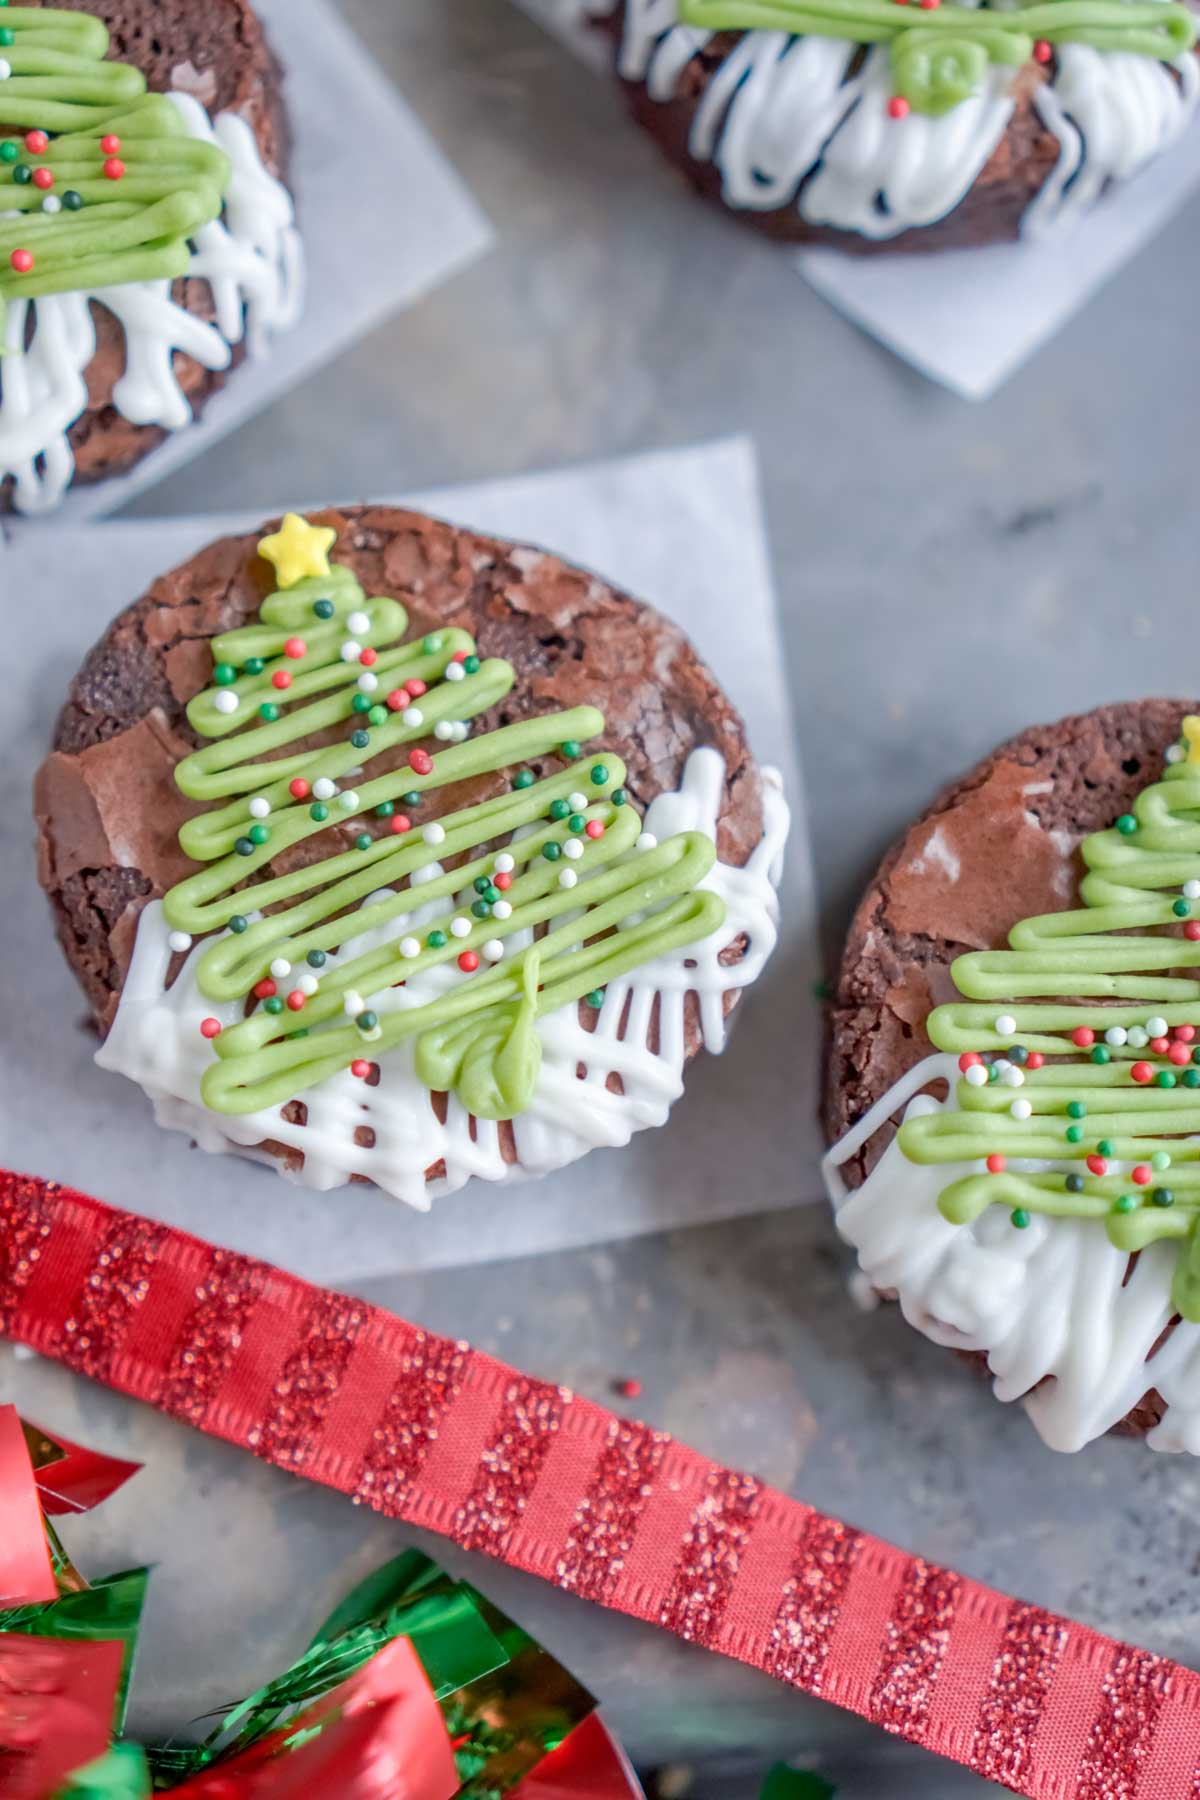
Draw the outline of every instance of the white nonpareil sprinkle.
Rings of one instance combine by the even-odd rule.
[[[470,935],[472,928],[471,921],[460,915],[451,920],[450,931],[453,936],[460,938]]]
[[[1183,760],[1185,753],[1183,746],[1179,744],[1173,744],[1167,750],[1165,754],[1166,761],[1171,764],[1175,764]]]
[[[1131,1048],[1144,1048],[1148,1042],[1148,1033],[1142,1026],[1132,1026],[1127,1030],[1126,1041]]]
[[[469,724],[464,721],[453,721],[451,725],[451,735],[452,741],[462,743],[469,734]]]
[[[1012,1117],[1019,1120],[1026,1120],[1032,1115],[1032,1106],[1030,1100],[1020,1097],[1012,1102],[1009,1110]]]
[[[500,873],[511,873],[515,867],[515,859],[510,853],[499,853],[494,860],[494,871]]]
[[[403,724],[407,727],[412,728],[420,727],[424,722],[424,714],[418,707],[407,707],[401,715]]]
[[[559,886],[565,889],[573,888],[577,884],[578,878],[577,872],[571,868],[566,868],[561,871],[558,878]]]
[[[987,1084],[989,1078],[986,1067],[980,1063],[968,1068],[965,1073],[965,1081],[972,1086],[979,1087]]]
[[[451,721],[445,720],[439,720],[434,726],[434,735],[440,741],[446,742],[450,741],[453,735],[453,726]]]
[[[643,831],[636,840],[636,846],[639,850],[648,851],[657,848],[658,842],[657,837],[652,833]]]
[[[181,931],[172,931],[168,937],[169,948],[176,953],[184,952],[190,949],[193,941],[190,935]]]
[[[356,991],[350,989],[343,998],[343,1010],[346,1015],[353,1018],[365,1009],[365,1002],[362,996]]]
[[[459,682],[465,679],[465,671],[463,667],[460,663],[451,662],[447,667],[445,671],[445,679],[452,682]]]
[[[307,997],[311,997],[317,993],[319,986],[319,981],[317,976],[313,974],[305,974],[300,977],[297,983],[297,989]]]
[[[285,958],[275,958],[270,965],[270,975],[278,980],[286,978],[291,972],[292,965]]]
[[[359,660],[361,656],[362,646],[357,640],[351,638],[344,641],[340,648],[341,659],[346,662],[351,662]]]
[[[365,611],[357,610],[349,614],[346,622],[348,630],[355,636],[361,636],[369,632],[371,623],[369,615]]]
[[[1200,880],[1194,879],[1190,879],[1183,884],[1183,895],[1190,900],[1194,900],[1200,897]]]
[[[501,940],[493,939],[485,942],[482,948],[483,957],[490,962],[497,962],[504,957],[504,946]]]
[[[338,797],[339,806],[345,811],[351,813],[356,812],[360,804],[360,799],[358,793],[352,789],[342,792]]]
[[[264,796],[256,796],[250,800],[248,809],[251,816],[260,819],[268,817],[271,810],[270,803]]]
[[[361,1033],[363,1040],[370,1042],[377,1041],[382,1035],[382,1027],[378,1024],[369,1030]]]
[[[365,694],[374,693],[379,687],[379,678],[369,670],[364,670],[356,680],[356,686],[359,691]]]
[[[401,939],[399,948],[401,956],[407,959],[413,959],[420,954],[421,946],[418,940],[410,935]]]
[[[1127,1043],[1128,1034],[1125,1028],[1120,1026],[1115,1026],[1107,1029],[1104,1035],[1105,1043],[1112,1047],[1122,1047]]]
[[[588,796],[576,790],[569,795],[568,802],[573,812],[583,812],[589,804]]]
[[[1010,1014],[1003,1014],[996,1017],[994,1024],[995,1031],[1002,1036],[1011,1036],[1015,1034],[1017,1028],[1017,1024],[1014,1016]]]
[[[1006,1085],[1013,1087],[1021,1087],[1025,1081],[1025,1073],[1019,1066],[1008,1064],[1001,1073],[999,1079]]]
[[[513,909],[511,903],[506,900],[502,899],[493,903],[493,916],[498,919],[505,920],[511,916]]]
[[[62,211],[62,201],[56,196],[52,194],[47,194],[42,201],[42,211],[53,216]]]
[[[323,777],[315,781],[312,788],[313,795],[317,800],[325,801],[334,797],[337,791],[335,783],[331,779]]]
[[[12,73],[11,64],[5,59],[0,59],[0,80],[6,80],[10,78]]]
[[[1168,1029],[1167,1021],[1160,1015],[1155,1015],[1146,1021],[1146,1030],[1150,1038],[1166,1036]]]
[[[443,826],[436,821],[425,825],[422,829],[422,837],[424,842],[429,845],[439,845],[444,842],[446,834]]]
[[[239,696],[229,688],[219,690],[214,697],[214,707],[220,713],[228,715],[237,711],[240,703]]]
[[[577,837],[571,837],[565,840],[562,847],[564,855],[571,860],[578,860],[584,853],[584,843]]]

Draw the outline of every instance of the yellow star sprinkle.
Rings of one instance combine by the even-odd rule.
[[[279,590],[289,590],[305,578],[327,576],[330,572],[328,552],[336,540],[335,529],[310,525],[301,515],[287,513],[279,531],[261,540],[258,546],[259,554],[275,566]]]
[[[1200,762],[1200,716],[1191,715],[1184,718],[1182,725],[1182,732],[1188,746],[1187,761],[1193,763]]]

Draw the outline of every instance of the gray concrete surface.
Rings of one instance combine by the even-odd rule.
[[[471,181],[501,233],[496,254],[367,341],[205,459],[140,502],[146,514],[384,491],[750,429],[760,448],[831,957],[856,890],[888,839],[944,778],[1022,724],[1111,698],[1199,686],[1194,561],[1195,294],[1200,290],[1200,205],[1194,205],[985,408],[973,408],[926,383],[809,294],[780,253],[689,197],[625,120],[617,97],[502,0],[343,0],[345,11]],[[1027,1425],[887,1311],[863,1317],[845,1299],[846,1262],[822,1213],[805,1211],[526,1263],[374,1286],[369,1296],[602,1397],[615,1374],[639,1375],[646,1417],[902,1543],[1188,1660],[1200,1658],[1195,1467],[1116,1441],[1069,1460],[1042,1450]],[[143,1723],[176,1715],[181,1694],[220,1699],[296,1642],[299,1572],[313,1584],[312,1611],[397,1542],[393,1527],[84,1387],[43,1363],[13,1365],[5,1352],[0,1375],[31,1411],[151,1458],[154,1508],[136,1490],[72,1533],[82,1555],[160,1557],[140,1690]],[[749,1800],[755,1758],[792,1753],[820,1760],[845,1795],[974,1797],[983,1785],[751,1674],[487,1567],[474,1573],[593,1682],[638,1759],[695,1761],[695,1799]]]

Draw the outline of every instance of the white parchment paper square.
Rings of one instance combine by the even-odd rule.
[[[11,533],[49,529],[114,512],[143,490],[184,465],[362,337],[392,313],[415,302],[491,246],[491,227],[458,175],[328,0],[255,0],[257,10],[284,70],[284,93],[293,138],[289,179],[307,252],[309,292],[304,315],[296,328],[275,338],[266,356],[244,362],[206,406],[199,422],[171,436],[126,476],[73,489],[49,520],[8,519],[0,529]]]
[[[820,1047],[812,875],[753,451],[740,439],[407,497],[415,504],[468,525],[554,548],[652,600],[683,625],[745,716],[758,758],[780,766],[796,819],[784,878],[782,939],[762,981],[742,1001],[726,1054],[699,1057],[667,1127],[638,1135],[626,1149],[599,1151],[560,1175],[500,1188],[477,1181],[422,1216],[376,1191],[355,1186],[317,1195],[236,1157],[210,1157],[154,1125],[149,1104],[136,1086],[94,1066],[95,1036],[81,1028],[83,1001],[59,950],[34,868],[28,794],[70,677],[108,620],[158,574],[225,531],[251,528],[263,515],[122,523],[20,536],[0,558],[0,588],[7,616],[24,622],[6,666],[8,703],[0,718],[0,758],[10,802],[0,814],[0,914],[4,919],[0,1024],[0,1166],[47,1175],[333,1285],[363,1277],[541,1251],[777,1208],[817,1196],[816,1073]]]
[[[930,378],[971,400],[985,400],[1058,330],[1200,190],[1200,129],[1200,124],[1131,182],[1117,185],[1081,223],[1048,243],[1020,243],[919,255],[848,256],[830,248],[795,251],[796,267],[812,286],[844,314]],[[611,58],[603,39],[586,23],[583,0],[517,0],[521,6],[595,68],[606,69]]]

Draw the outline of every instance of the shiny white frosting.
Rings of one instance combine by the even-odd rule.
[[[100,1066],[126,1076],[145,1089],[159,1124],[188,1134],[207,1152],[236,1151],[274,1161],[257,1146],[269,1139],[303,1155],[302,1165],[280,1169],[299,1185],[328,1190],[359,1174],[420,1211],[474,1177],[498,1182],[562,1169],[596,1147],[625,1145],[636,1131],[663,1124],[683,1089],[687,996],[696,996],[704,1048],[720,1053],[726,1038],[725,995],[755,982],[777,942],[779,880],[790,817],[777,771],[763,770],[764,836],[743,868],[717,862],[704,881],[726,901],[726,922],[710,939],[658,958],[608,986],[594,1031],[585,1030],[573,1006],[539,1019],[543,1058],[533,1102],[512,1124],[518,1163],[506,1162],[497,1125],[472,1118],[452,1094],[440,1119],[429,1092],[415,1076],[411,1043],[395,1048],[379,1062],[380,1080],[372,1087],[345,1071],[304,1094],[305,1124],[290,1122],[279,1107],[240,1117],[219,1116],[203,1106],[199,1084],[213,1053],[198,1029],[206,1016],[231,1025],[243,1012],[239,1004],[215,1005],[198,992],[194,968],[209,939],[196,944],[174,982],[168,985],[173,959],[160,901],[147,905],[139,920],[134,954],[111,1030],[96,1059]],[[693,751],[678,791],[657,796],[646,813],[644,828],[662,839],[678,831],[702,830],[715,839],[725,768],[717,751]],[[446,965],[414,977],[372,999],[380,1012],[427,1002],[462,978]],[[347,941],[344,954],[353,956],[417,930],[432,914],[419,905],[420,883],[414,879],[414,907],[377,930]],[[726,967],[720,953],[744,936],[745,954]],[[441,1161],[446,1173],[428,1182],[425,1171]],[[374,1133],[373,1144],[356,1142],[359,1126]],[[508,940],[515,951],[531,940],[518,932]],[[442,871],[435,862],[420,874],[427,881]],[[620,1076],[620,1093],[607,1084],[611,1075]]]
[[[887,49],[874,47],[853,75],[860,47],[841,40],[757,29],[740,35],[713,75],[691,122],[691,155],[719,170],[724,200],[735,209],[772,210],[793,203],[804,221],[883,240],[943,218],[963,200],[1003,137],[1013,109],[1013,70],[993,66],[981,93],[940,115],[891,119],[886,107],[893,91]],[[1058,48],[1055,78],[1039,87],[1036,103],[1043,123],[1061,144],[1058,164],[1027,212],[1022,230],[1039,237],[1068,225],[1086,211],[1110,181],[1128,179],[1181,136],[1194,117],[1200,84],[1200,59],[1190,53],[1167,65],[1144,56],[1066,45]],[[627,0],[618,69],[626,79],[644,82],[652,100],[671,101],[688,64],[715,34],[679,23],[676,0]],[[616,0],[562,0],[570,15],[600,17],[616,11]]]
[[[1128,1254],[1115,1248],[1094,1221],[1034,1215],[1025,1230],[1015,1230],[1004,1207],[992,1206],[970,1225],[951,1225],[938,1210],[938,1196],[952,1181],[983,1170],[983,1161],[953,1165],[912,1163],[894,1138],[864,1183],[848,1188],[840,1171],[889,1120],[942,1110],[944,1104],[925,1091],[934,1083],[958,1081],[956,1058],[934,1054],[907,1073],[824,1158],[824,1172],[839,1231],[856,1250],[860,1268],[875,1290],[894,1293],[908,1322],[939,1345],[986,1354],[997,1399],[1022,1402],[1044,1441],[1054,1450],[1077,1451],[1121,1420],[1154,1387],[1167,1408],[1147,1439],[1155,1450],[1200,1453],[1200,1326],[1181,1321],[1162,1345],[1159,1340],[1174,1315],[1170,1294],[1177,1250],[1161,1241],[1141,1252],[1130,1275]]]

